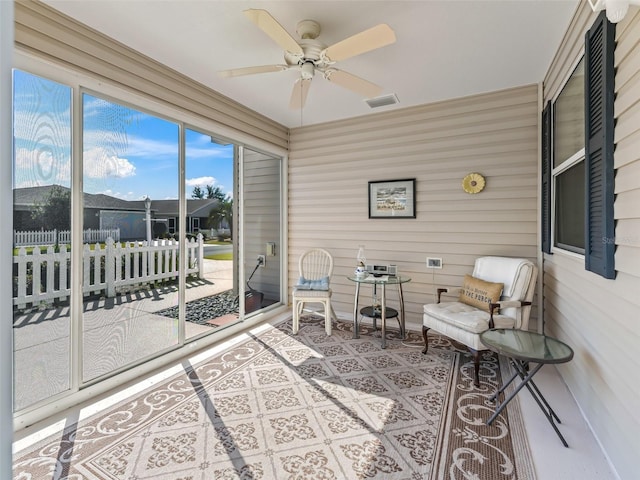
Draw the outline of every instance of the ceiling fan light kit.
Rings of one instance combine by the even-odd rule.
[[[316,21],[307,19],[297,23],[296,31],[302,40],[298,42],[265,10],[249,9],[244,12],[246,16],[284,50],[285,65],[270,65],[238,68],[218,72],[221,77],[231,77],[282,71],[292,69],[299,69],[300,77],[294,85],[290,101],[290,109],[303,109],[310,84],[316,72],[320,72],[325,79],[367,98],[377,97],[382,91],[382,87],[359,77],[333,67],[336,62],[380,48],[395,42],[395,33],[387,24],[381,24],[347,38],[329,47],[317,39],[322,29]]]
[[[301,78],[304,80],[308,80],[312,79],[315,73],[315,67],[313,63],[309,61],[304,61],[301,66]]]

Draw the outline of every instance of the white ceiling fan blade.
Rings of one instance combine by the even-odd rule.
[[[300,78],[302,79],[297,80],[293,88],[290,101],[290,109],[300,109],[304,107],[311,82],[311,79],[304,79]]]
[[[381,24],[350,37],[326,48],[323,53],[324,57],[333,62],[336,62],[394,43],[396,39],[394,31],[386,24]]]
[[[329,81],[355,92],[366,98],[372,98],[377,96],[382,92],[383,88],[373,83],[349,73],[340,70],[330,69],[325,74],[325,78]]]
[[[264,73],[283,71],[289,68],[287,65],[267,65],[263,66],[257,66],[232,69],[227,70],[218,72],[219,77],[232,77]]]
[[[295,40],[266,10],[258,9],[249,9],[244,11],[244,14],[257,26],[262,30],[281,47],[285,50],[302,55],[303,51],[299,44]]]

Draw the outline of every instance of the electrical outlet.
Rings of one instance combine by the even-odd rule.
[[[266,259],[265,255],[258,255],[257,260],[258,265],[264,267],[266,264]]]
[[[440,258],[427,257],[426,262],[426,267],[430,269],[442,269],[442,259]]]

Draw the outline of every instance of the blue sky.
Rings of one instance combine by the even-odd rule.
[[[136,200],[148,196],[153,199],[170,199],[178,197],[178,125],[173,122],[85,94],[83,101],[83,173],[84,191],[90,193],[102,193],[129,200]],[[56,184],[70,186],[70,147],[71,91],[69,87],[22,72],[14,71],[14,188]],[[186,130],[186,192],[189,199],[194,186],[216,185],[231,196],[233,189],[233,147],[212,143],[210,136],[191,130]]]

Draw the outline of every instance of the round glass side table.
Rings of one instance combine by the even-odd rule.
[[[374,289],[380,287],[381,292],[380,299],[380,306],[379,310],[371,307],[371,312],[374,316],[374,320],[379,317],[381,321],[381,333],[382,337],[381,344],[382,349],[386,348],[386,317],[391,318],[393,312],[399,313],[398,319],[401,338],[405,339],[405,317],[402,284],[412,281],[410,277],[399,275],[393,276],[389,275],[385,275],[377,277],[373,275],[361,276],[354,275],[346,277],[351,281],[356,283],[356,289],[354,299],[354,309],[353,313],[354,323],[354,329],[353,338],[359,338],[359,330],[358,309],[360,286],[363,284],[373,285]],[[399,310],[391,309],[386,306],[386,285],[397,285],[399,297]],[[371,316],[364,313],[362,314],[366,316]],[[370,307],[366,307],[362,310],[365,310]]]

